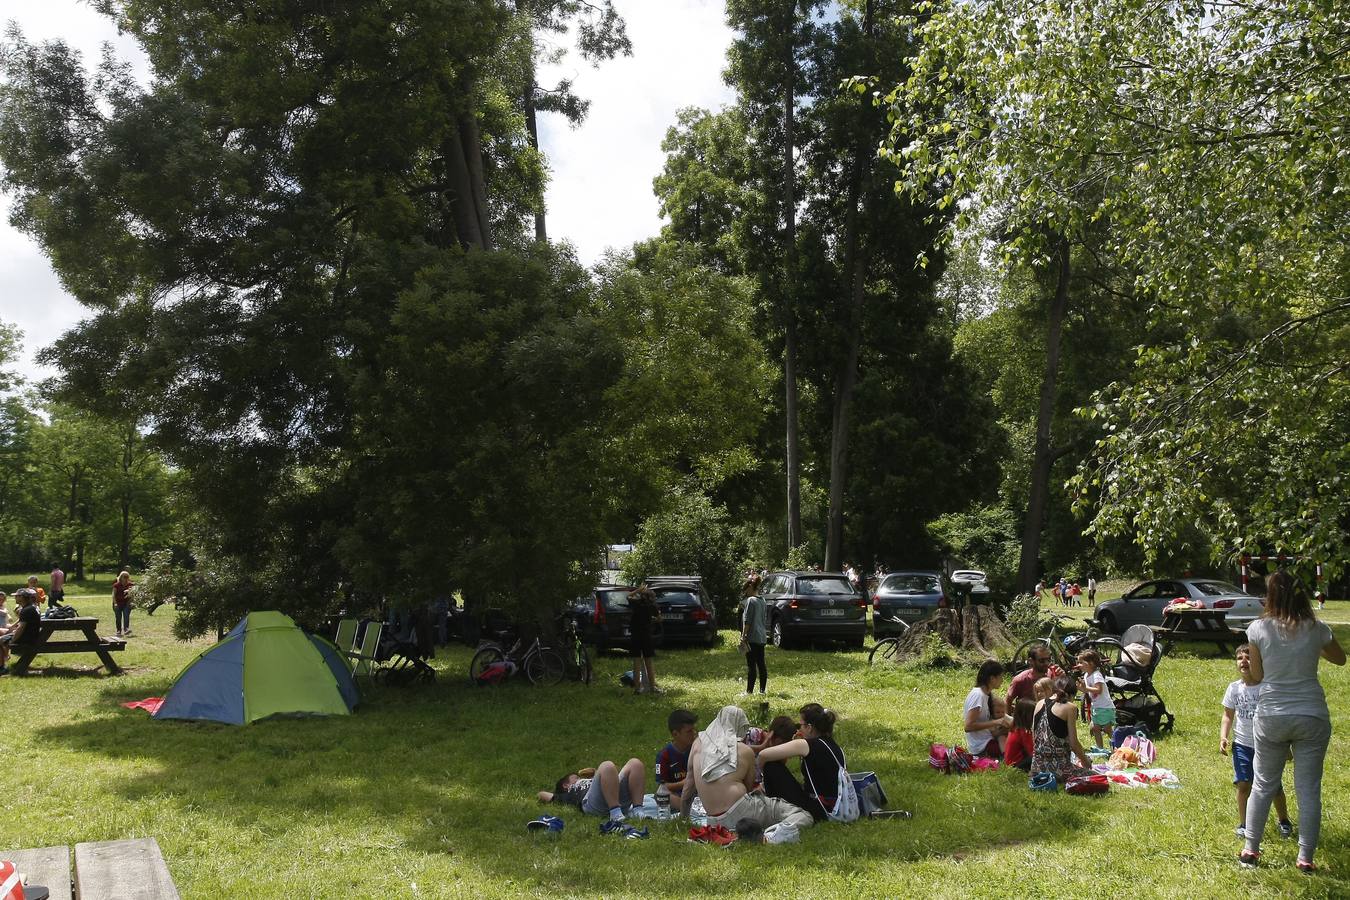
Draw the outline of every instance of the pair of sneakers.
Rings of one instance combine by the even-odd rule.
[[[1278,821],[1278,829],[1281,836],[1287,839],[1292,837],[1294,833],[1294,826],[1292,822],[1288,820]],[[1241,839],[1245,839],[1248,836],[1244,825],[1239,825],[1234,829],[1235,836]]]
[[[645,839],[649,837],[649,832],[647,828],[638,829],[621,819],[610,819],[600,823],[599,830],[602,835],[619,835],[627,839]]]
[[[720,824],[708,826],[696,826],[690,828],[688,840],[694,843],[708,843],[720,846],[728,846],[738,840],[736,832]]]

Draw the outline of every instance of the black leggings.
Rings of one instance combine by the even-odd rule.
[[[753,692],[756,674],[758,672],[759,685],[761,693],[765,692],[768,673],[765,658],[765,644],[748,643],[746,656],[747,666],[747,693]]]

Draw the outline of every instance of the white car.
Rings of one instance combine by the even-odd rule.
[[[1096,608],[1096,618],[1102,630],[1111,634],[1119,634],[1132,625],[1162,625],[1163,608],[1177,598],[1203,601],[1206,608],[1223,610],[1227,612],[1226,621],[1234,627],[1244,628],[1263,613],[1262,599],[1244,593],[1239,587],[1217,579],[1199,578],[1183,579],[1162,579],[1145,581],[1124,594],[1121,598],[1100,603]]]

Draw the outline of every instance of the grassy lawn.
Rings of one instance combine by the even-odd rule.
[[[0,679],[11,763],[0,809],[12,835],[1,843],[30,847],[142,836],[156,836],[183,897],[447,897],[707,895],[1001,897],[1345,896],[1350,893],[1350,780],[1345,775],[1348,672],[1326,666],[1323,678],[1337,724],[1324,783],[1323,873],[1313,879],[1295,873],[1295,844],[1271,838],[1260,872],[1238,870],[1230,762],[1217,753],[1218,703],[1234,667],[1206,646],[1164,660],[1158,685],[1178,720],[1177,732],[1159,741],[1160,763],[1178,772],[1181,789],[1119,790],[1099,799],[1032,794],[1021,773],[999,772],[951,779],[926,767],[928,742],[960,740],[960,705],[974,678],[971,671],[868,670],[863,653],[769,652],[772,713],[791,713],[803,702],[819,700],[840,712],[837,734],[854,770],[876,769],[894,805],[914,810],[914,819],[812,828],[798,846],[723,850],[685,842],[685,825],[661,823],[645,843],[602,838],[595,819],[559,807],[568,825],[560,839],[534,838],[523,826],[540,811],[533,794],[575,767],[637,755],[649,762],[663,742],[668,709],[685,705],[706,720],[741,689],[742,659],[732,646],[665,652],[657,661],[666,696],[634,698],[616,684],[626,659],[601,658],[596,685],[533,689],[524,683],[479,690],[466,684],[467,647],[441,651],[439,684],[425,689],[368,689],[358,713],[350,718],[270,721],[243,728],[155,720],[116,704],[163,693],[176,673],[204,643],[181,645],[169,633],[173,609],[149,617],[137,610],[119,678],[90,671],[94,657],[39,657],[36,677]],[[1350,603],[1336,602],[1326,610],[1330,621],[1350,622]],[[1350,625],[1336,629],[1350,643]]]

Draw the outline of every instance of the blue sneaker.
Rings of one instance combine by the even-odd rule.
[[[562,832],[565,824],[563,820],[559,817],[551,815],[542,815],[537,819],[527,823],[527,828],[531,833],[544,832],[556,834]]]
[[[649,832],[647,828],[639,830],[621,820],[608,820],[600,824],[599,830],[602,835],[609,835],[618,834],[627,839],[645,839],[649,837]]]

